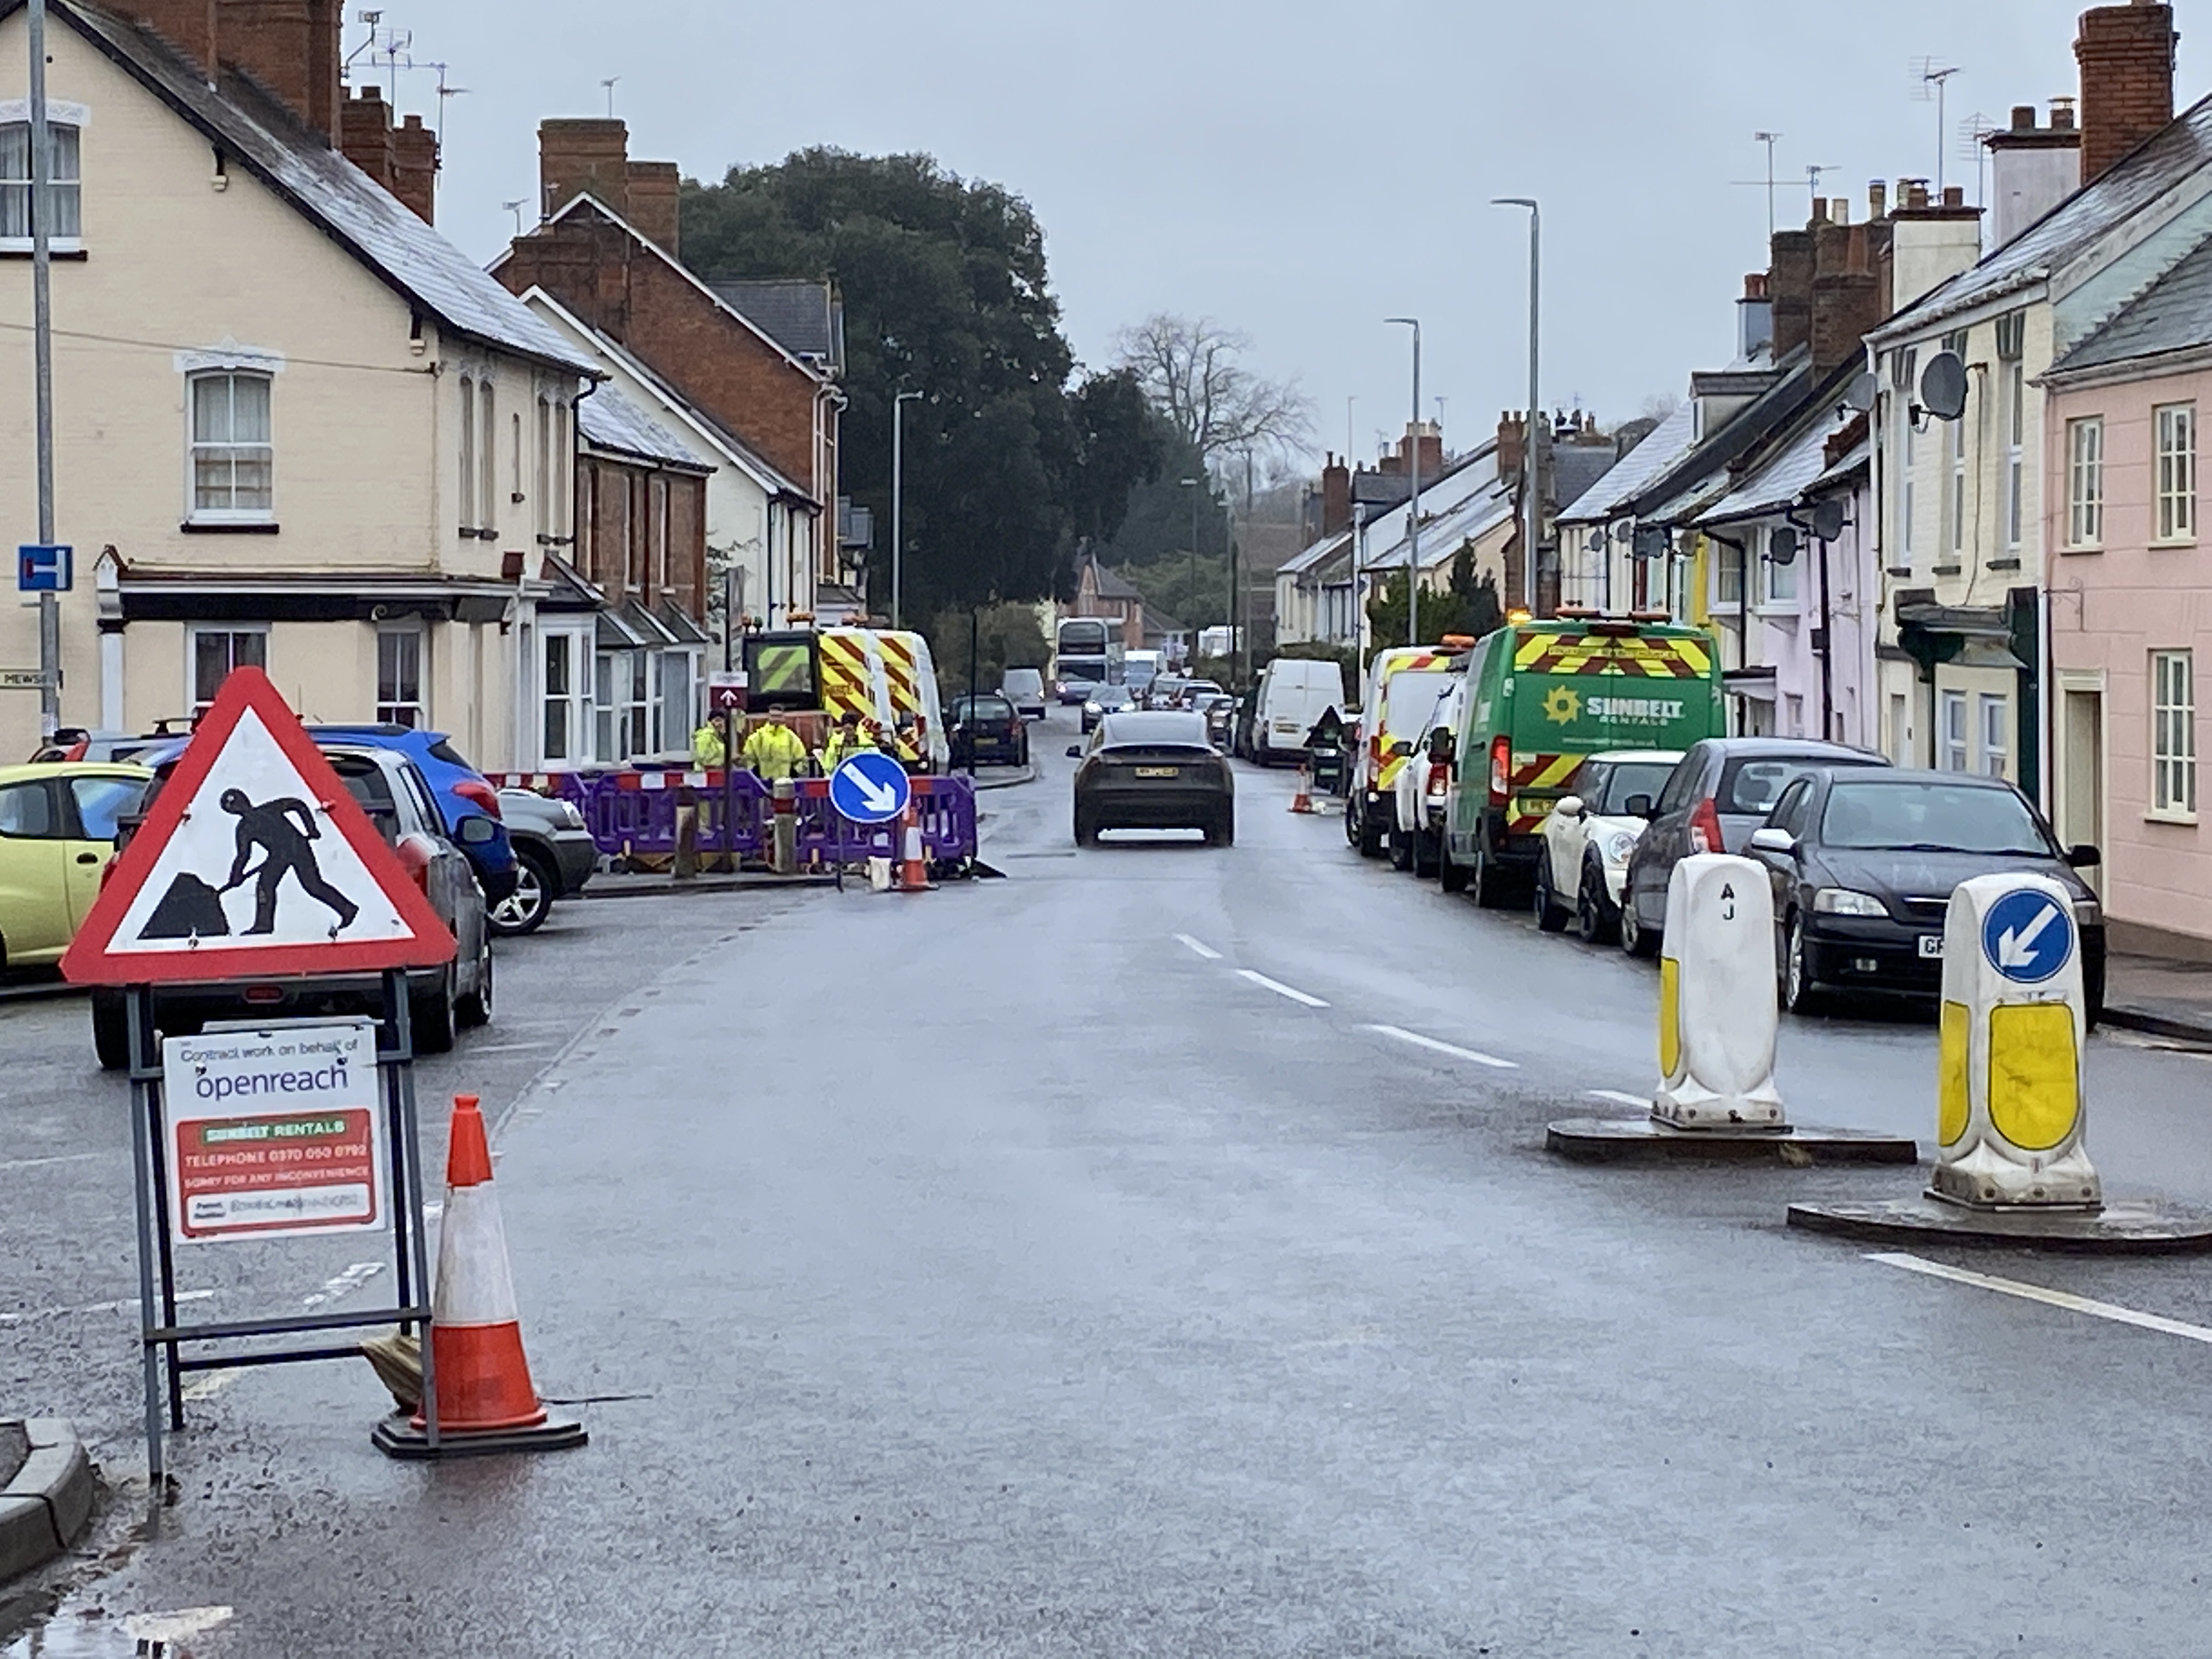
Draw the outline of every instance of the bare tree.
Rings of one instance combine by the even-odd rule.
[[[1210,466],[1229,453],[1248,451],[1277,454],[1303,447],[1310,435],[1311,406],[1295,382],[1270,381],[1246,369],[1242,360],[1251,346],[1248,337],[1209,321],[1159,313],[1121,331],[1115,342],[1120,364],[1134,373],[1148,398]]]

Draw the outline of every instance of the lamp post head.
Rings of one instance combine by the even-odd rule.
[[[1540,203],[1534,199],[1521,198],[1492,198],[1492,205],[1522,207],[1533,211],[1540,210]]]

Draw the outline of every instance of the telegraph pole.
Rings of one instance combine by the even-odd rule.
[[[1412,423],[1409,431],[1408,464],[1410,489],[1408,518],[1409,554],[1408,617],[1408,646],[1419,644],[1418,613],[1420,580],[1419,497],[1421,491],[1420,457],[1422,425],[1420,383],[1421,335],[1419,321],[1412,318],[1391,318],[1385,321],[1410,326],[1412,332]]]
[[[48,125],[46,74],[46,0],[28,0],[30,128],[38,539],[42,545],[52,546],[56,539],[53,472],[52,349],[51,301],[51,137]],[[60,726],[61,662],[58,593],[47,588],[39,594],[42,738],[51,742]]]

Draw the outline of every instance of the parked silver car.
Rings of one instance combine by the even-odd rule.
[[[543,925],[556,900],[580,892],[597,868],[598,848],[580,810],[570,801],[547,798],[530,790],[509,788],[498,792],[501,815],[518,861],[515,889],[490,908],[492,933],[501,938],[527,934]]]

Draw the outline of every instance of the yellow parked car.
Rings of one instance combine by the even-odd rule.
[[[59,959],[99,894],[103,871],[113,850],[118,819],[137,811],[153,775],[144,768],[117,763],[67,763],[0,766],[0,971],[51,965]]]

